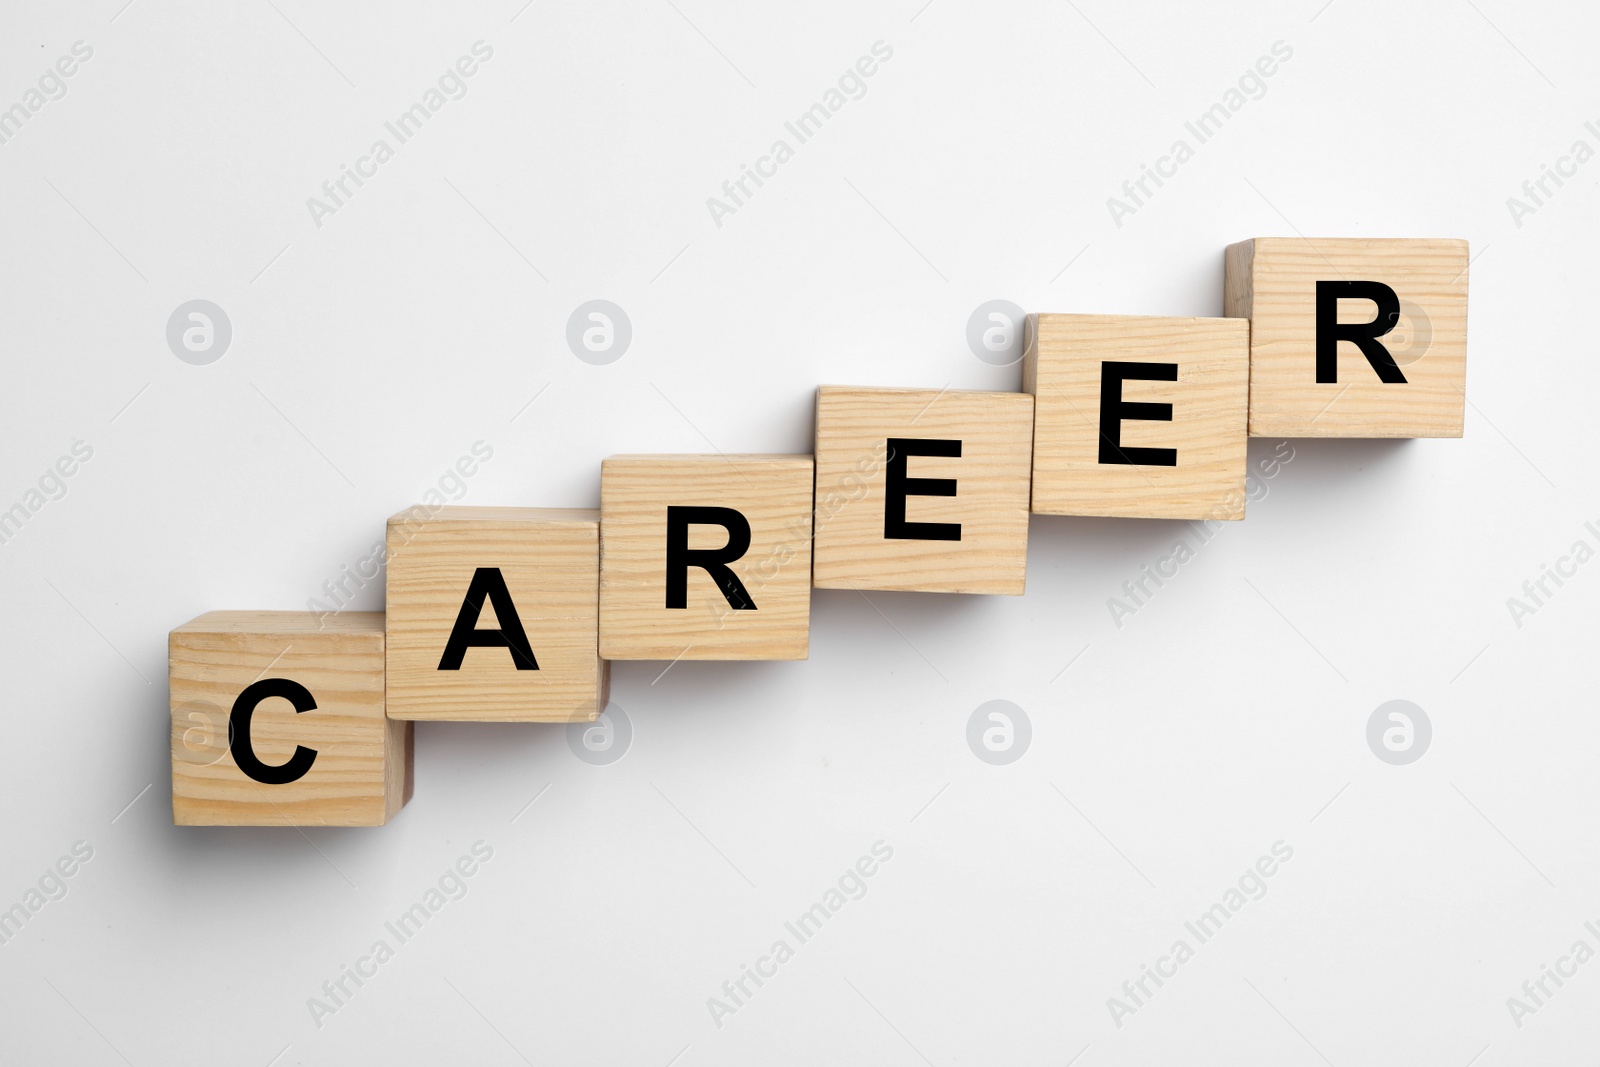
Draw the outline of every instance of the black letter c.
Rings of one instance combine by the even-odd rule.
[[[286,763],[275,766],[263,764],[253,751],[250,735],[252,715],[259,703],[271,697],[281,697],[289,701],[297,713],[314,710],[317,706],[311,693],[300,683],[284,678],[270,678],[256,681],[242,691],[234,703],[230,717],[230,752],[236,765],[247,777],[264,784],[280,785],[294,782],[307,774],[318,755],[316,750],[299,745]]]

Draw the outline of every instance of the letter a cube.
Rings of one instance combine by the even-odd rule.
[[[1225,314],[1251,320],[1250,435],[1255,436],[1382,438],[1461,437],[1464,422],[1469,253],[1467,241],[1443,239],[1342,239],[1260,238],[1228,246],[1225,256]]]
[[[1032,510],[1041,514],[1179,519],[1240,519],[1244,517],[1249,379],[1248,324],[1241,319],[1059,314],[1029,315],[1025,335],[1024,388],[1035,396]]]
[[[602,464],[601,507],[600,654],[607,659],[799,660],[809,655],[813,462],[810,455],[636,455],[608,457]]]
[[[598,655],[599,511],[573,509],[416,506],[389,519],[387,538],[387,705],[390,718],[418,720],[538,722],[592,721],[606,705],[609,667]]]
[[[169,633],[169,664],[173,812],[176,825],[372,826],[386,823],[410,798],[412,791],[412,725],[386,718],[384,704],[384,614],[368,612],[322,616],[313,612],[223,611],[206,613]]]
[[[816,542],[815,585],[820,588],[895,590],[1022,595],[1025,583],[1034,398],[1015,393],[822,386],[818,392],[816,414]]]

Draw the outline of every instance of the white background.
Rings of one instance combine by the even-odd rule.
[[[0,242],[0,510],[18,502],[78,439],[94,454],[0,551],[5,689],[0,908],[16,902],[79,840],[95,855],[0,953],[0,1058],[9,1063],[919,1063],[1501,1064],[1592,1061],[1600,1040],[1600,961],[1587,964],[1518,1028],[1505,1002],[1600,920],[1593,641],[1600,563],[1589,563],[1518,627],[1506,603],[1600,521],[1590,430],[1600,377],[1592,326],[1596,161],[1517,225],[1505,202],[1599,120],[1592,5],[1352,0],[1202,4],[802,4],[783,10],[697,0],[586,4],[195,4],[6,4],[0,107],[13,105],[79,39],[94,55],[0,152],[6,239]],[[1119,628],[1105,602],[1190,530],[1169,522],[1036,518],[1025,598],[817,592],[808,663],[615,665],[612,696],[633,723],[632,749],[609,767],[580,763],[560,726],[419,725],[415,800],[383,829],[174,829],[169,800],[165,633],[209,608],[303,608],[479,440],[495,450],[461,497],[471,504],[595,506],[600,459],[614,451],[806,451],[817,383],[1017,389],[1019,371],[980,362],[965,341],[970,311],[995,297],[1043,311],[1218,315],[1226,242],[1292,234],[1467,237],[1474,253],[1466,438],[1398,443],[1304,441],[1251,508]],[[1280,839],[1294,858],[1137,1013],[1114,1024],[1107,1002]],[[894,50],[866,87],[720,228],[705,204],[879,40]],[[494,858],[338,1012],[316,1024],[306,1004],[479,839]],[[342,209],[315,225],[306,204],[479,39],[494,56]],[[719,1028],[707,1004],[880,839],[894,859]],[[1280,40],[1294,56],[1155,196],[1116,226],[1106,205]],[[966,745],[967,717],[990,699],[1012,700],[1032,718],[1032,747],[1009,767],[984,764]],[[568,314],[594,297],[627,309],[633,345],[608,367],[580,362],[564,341]],[[1432,718],[1432,748],[1409,767],[1381,763],[1364,736],[1373,709],[1403,697]],[[226,309],[234,340],[217,363],[189,366],[167,348],[167,316],[194,297]]]

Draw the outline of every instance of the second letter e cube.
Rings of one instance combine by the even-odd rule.
[[[1244,517],[1249,375],[1248,324],[1238,319],[1062,314],[1030,315],[1025,340],[1024,387],[1036,396],[1031,510],[1041,514],[1177,519],[1239,519]]]

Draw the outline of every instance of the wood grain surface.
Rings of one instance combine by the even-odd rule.
[[[1248,324],[1241,319],[1058,314],[1041,314],[1028,317],[1024,361],[1024,388],[1035,396],[1032,490],[1032,511],[1043,514],[1181,519],[1240,519],[1244,518],[1249,364]],[[1176,364],[1176,381],[1123,380],[1119,395],[1124,402],[1170,404],[1171,421],[1123,419],[1102,438],[1102,366],[1104,362]],[[1101,463],[1101,443],[1108,438],[1126,448],[1153,448],[1175,450],[1175,465]]]
[[[605,659],[804,660],[809,652],[813,462],[810,455],[712,455],[616,455],[602,462],[600,652]],[[666,526],[668,505],[727,507],[743,513],[751,529],[750,545],[742,557],[729,565],[756,605],[754,610],[735,610],[704,569],[688,568],[686,608],[666,608]],[[719,549],[728,543],[728,531],[714,524],[690,527],[689,548]]]
[[[816,587],[1021,595],[1025,587],[1034,399],[1028,394],[1016,393],[823,386],[818,391],[816,415],[817,498],[815,583]],[[960,541],[889,538],[884,536],[889,438],[960,440],[960,457],[906,455],[908,478],[956,480],[956,496],[909,495],[906,501],[907,522],[960,524]]]
[[[384,617],[382,612],[352,612],[326,617],[321,626],[317,613],[270,611],[210,612],[169,632],[169,668],[174,822],[179,825],[368,826],[385,824],[412,796],[412,724],[389,720],[384,713]],[[300,745],[317,751],[309,772],[295,782],[272,786],[247,778],[229,752],[228,719],[236,698],[250,684],[263,678],[286,678],[303,685],[313,696],[317,708],[297,714],[285,699],[270,698],[258,704],[251,722],[251,746],[262,763],[275,766],[287,762]]]
[[[1225,255],[1225,314],[1251,320],[1250,435],[1255,436],[1384,438],[1461,437],[1464,423],[1469,248],[1466,241],[1450,239],[1338,239],[1260,238],[1228,246]],[[1400,301],[1399,324],[1378,340],[1390,351],[1406,382],[1385,384],[1353,343],[1339,342],[1337,382],[1317,383],[1315,363],[1315,299],[1318,280],[1373,280],[1392,287]],[[1341,300],[1339,322],[1369,322],[1376,316],[1370,300]]]
[[[387,663],[387,711],[391,718],[416,720],[538,722],[592,721],[606,704],[610,668],[598,655],[599,607],[599,510],[473,507],[443,507],[428,513],[412,509],[392,517],[388,522],[386,591]],[[519,669],[507,647],[467,648],[458,670],[440,670],[440,661],[478,568],[499,569],[538,669]],[[474,628],[491,631],[501,626],[491,601],[485,600]]]

